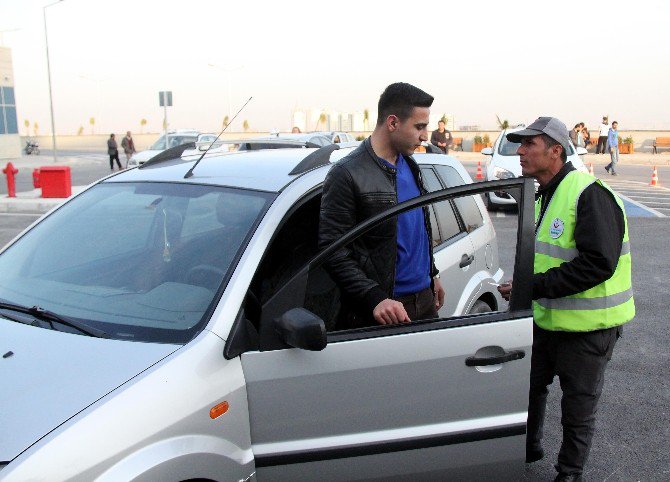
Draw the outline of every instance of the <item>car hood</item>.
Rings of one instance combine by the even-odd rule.
[[[0,412],[0,425],[2,432],[0,439],[0,461],[10,461],[34,443],[85,408],[179,348],[175,345],[133,342],[103,339],[65,333],[34,327],[5,319],[0,317]]]

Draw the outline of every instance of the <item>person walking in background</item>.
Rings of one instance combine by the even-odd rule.
[[[127,130],[126,136],[122,140],[121,145],[123,149],[126,156],[126,169],[128,165],[128,162],[134,153],[136,152],[133,139],[132,140],[131,132]]]
[[[120,171],[122,168],[119,158],[118,151],[118,147],[117,143],[115,139],[115,134],[112,133],[109,138],[107,142],[108,152],[110,159],[110,168],[113,172],[114,168],[114,161],[115,159]]]
[[[613,120],[612,125],[608,132],[607,147],[611,157],[611,162],[605,167],[606,171],[612,175],[616,176],[617,175],[615,167],[618,162],[619,157],[618,136],[618,130],[617,132],[618,122]]]
[[[453,140],[450,131],[446,130],[444,121],[440,120],[438,123],[438,129],[432,132],[431,136],[430,143],[440,148],[444,152],[442,153],[448,154],[449,145],[451,145]]]
[[[606,148],[608,133],[609,132],[608,117],[604,115],[602,121],[599,127],[599,135],[598,142],[596,148],[596,154],[604,154]]]
[[[580,122],[581,132],[583,137],[584,143],[584,147],[587,149],[591,142],[590,139],[590,134],[587,128],[586,127],[584,122]]]
[[[567,159],[568,133],[564,124],[556,118],[540,117],[526,129],[507,134],[507,140],[521,144],[518,150],[523,175],[535,178],[540,185],[534,214],[536,219],[534,270],[532,281],[533,317],[533,330],[526,446],[526,462],[531,463],[544,458],[542,442],[548,387],[558,375],[562,394],[561,405],[562,442],[558,456],[556,481],[581,481],[594,434],[597,406],[603,387],[605,370],[624,325],[635,316],[631,271],[631,256],[627,221],[622,201],[609,187],[591,175],[577,171]],[[513,288],[512,281],[498,287],[503,298],[509,300]]]
[[[570,130],[569,135],[571,141],[574,146],[577,147],[579,142],[579,139],[581,128],[580,124],[576,124],[572,130]]]

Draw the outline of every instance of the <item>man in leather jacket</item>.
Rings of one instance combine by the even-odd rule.
[[[429,215],[424,207],[406,212],[379,225],[333,255],[326,266],[342,293],[342,311],[338,328],[346,328],[403,323],[413,320],[435,317],[444,300],[444,294],[433,258]],[[426,193],[418,166],[411,156],[417,146],[428,139],[427,125],[433,97],[414,86],[404,83],[394,83],[386,88],[379,99],[377,124],[371,136],[355,150],[332,167],[325,180],[321,205],[319,236],[320,247],[325,247],[342,236],[357,224],[401,202]]]

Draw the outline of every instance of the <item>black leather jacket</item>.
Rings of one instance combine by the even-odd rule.
[[[355,150],[332,167],[325,180],[320,212],[319,247],[323,248],[335,241],[357,224],[397,204],[396,181],[396,170],[388,165],[375,154],[369,137]],[[362,235],[351,245],[336,252],[326,264],[327,269],[340,288],[344,310],[353,311],[358,319],[353,325],[361,326],[375,324],[371,312],[380,301],[393,296],[397,250],[397,219],[393,218]],[[426,192],[418,166],[412,157],[405,156],[422,195]],[[424,208],[424,220],[430,244],[432,237],[428,210]],[[431,277],[438,273],[434,263],[431,243],[430,254]]]

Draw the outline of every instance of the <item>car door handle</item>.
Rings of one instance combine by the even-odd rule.
[[[460,262],[459,265],[460,269],[470,265],[474,260],[474,255],[471,255],[463,254]]]
[[[499,364],[509,362],[515,360],[521,359],[525,357],[525,352],[521,350],[512,350],[501,355],[488,357],[478,358],[473,356],[466,358],[465,362],[466,366],[487,366]]]

